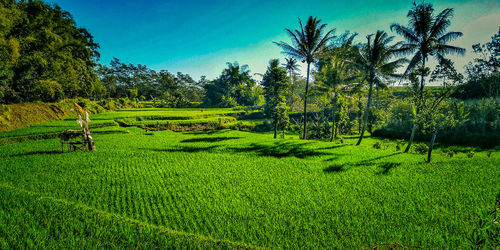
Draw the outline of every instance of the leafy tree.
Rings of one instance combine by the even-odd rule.
[[[403,64],[407,60],[402,58],[392,61],[389,60],[397,53],[400,44],[398,43],[391,45],[390,44],[394,38],[393,36],[389,37],[386,32],[378,30],[376,34],[367,35],[367,43],[361,48],[356,56],[354,63],[360,72],[363,78],[363,82],[367,82],[369,87],[367,104],[363,116],[363,122],[360,136],[356,145],[359,145],[363,139],[367,124],[368,116],[372,102],[372,95],[373,87],[386,87],[386,81],[391,77],[395,77],[395,70]]]
[[[500,97],[500,26],[498,33],[493,36],[491,41],[484,44],[475,44],[472,46],[473,50],[477,57],[466,66],[467,82],[464,84],[459,86],[454,96],[464,99],[492,97]]]
[[[326,95],[329,100],[331,107],[332,126],[330,139],[331,143],[335,138],[335,134],[337,121],[336,119],[338,108],[343,100],[342,96],[349,94],[354,88],[353,87],[354,80],[358,78],[358,72],[351,62],[357,50],[357,46],[353,46],[353,40],[357,34],[350,35],[346,33],[337,39],[338,41],[330,47],[324,50],[319,58],[317,65],[319,71],[314,74],[316,81],[316,85],[314,91],[319,94]]]
[[[214,81],[204,85],[203,87],[206,93],[204,100],[204,104],[207,106],[216,106],[229,107],[238,105],[251,106],[255,105],[258,100],[258,92],[255,80],[251,78],[249,69],[247,65],[240,66],[237,62],[233,63],[227,63],[227,68],[223,70],[222,74]]]
[[[283,131],[283,137],[284,135],[284,131],[289,120],[287,113],[289,109],[286,103],[286,95],[290,86],[289,79],[290,79],[287,75],[287,71],[279,66],[279,59],[272,59],[269,63],[267,70],[263,77],[261,85],[263,86],[265,99],[266,103],[264,107],[265,113],[273,119],[274,131],[274,138],[278,137],[277,136],[277,132],[279,127],[281,127]]]
[[[95,73],[96,62],[100,56],[97,50],[99,45],[93,41],[93,37],[87,30],[77,27],[70,13],[63,10],[57,5],[51,6],[39,0],[32,1],[0,1],[0,92],[4,93],[0,102],[41,101],[54,101],[66,97],[83,97],[98,98],[103,95],[103,89]]]
[[[427,162],[431,162],[431,156],[435,140],[440,129],[455,126],[460,121],[465,119],[467,115],[464,110],[464,106],[463,102],[457,107],[453,109],[442,105],[456,85],[462,81],[463,77],[461,74],[457,73],[451,61],[447,59],[442,59],[431,75],[431,81],[435,82],[442,81],[442,87],[438,93],[424,93],[424,98],[420,108],[421,112],[417,114],[417,123],[422,129],[425,132],[432,135],[431,140],[429,144]],[[447,105],[456,105],[455,101]],[[455,110],[458,112],[451,112]]]
[[[321,24],[321,19],[314,18],[310,16],[304,28],[304,26],[299,18],[300,30],[294,30],[286,29],[286,30],[292,41],[292,45],[284,42],[274,42],[283,49],[283,53],[307,63],[307,73],[304,100],[304,112],[303,139],[307,139],[307,103],[310,75],[310,65],[316,60],[318,55],[327,43],[329,41],[333,38],[334,28],[328,31],[323,35],[327,24]]]
[[[405,71],[404,76],[410,73],[418,64],[425,69],[426,63],[431,56],[435,57],[438,61],[443,59],[446,54],[457,54],[462,55],[465,53],[465,49],[447,44],[450,42],[462,36],[462,32],[446,32],[446,29],[450,26],[453,13],[453,8],[448,8],[435,15],[432,4],[423,2],[419,5],[414,2],[414,6],[407,14],[408,20],[408,26],[403,26],[399,24],[391,24],[391,30],[402,36],[407,41],[403,44],[398,52],[401,55],[408,55],[413,54]],[[420,75],[419,101],[423,100],[423,92],[425,84],[425,75]],[[417,123],[414,123],[408,145],[404,152],[408,152],[412,144],[417,127]],[[420,111],[417,108],[417,113]]]

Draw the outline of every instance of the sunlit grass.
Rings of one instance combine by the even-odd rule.
[[[355,137],[345,137],[346,144],[298,140],[296,135],[287,135],[287,139],[274,140],[271,133],[252,133],[228,130],[183,132],[162,131],[148,132],[136,127],[114,127],[93,129],[97,152],[59,153],[60,145],[57,139],[28,141],[0,147],[0,196],[13,202],[1,202],[0,214],[6,223],[0,230],[4,238],[1,244],[11,247],[52,246],[58,241],[69,247],[85,242],[82,246],[159,247],[217,247],[220,240],[265,247],[314,248],[355,248],[398,242],[410,246],[457,248],[467,246],[467,236],[477,225],[479,212],[492,209],[500,180],[499,156],[497,151],[488,157],[487,152],[478,152],[471,159],[464,153],[459,153],[452,158],[436,153],[432,164],[425,164],[423,155],[396,152],[394,141],[386,142],[384,149],[374,149],[372,145],[381,139],[367,137],[362,146],[354,147]],[[159,233],[158,228],[196,235],[191,238]],[[199,241],[197,237],[210,237],[209,241]],[[99,239],[109,239],[109,245]],[[41,202],[38,197],[49,197]],[[135,222],[145,223],[140,228]]]

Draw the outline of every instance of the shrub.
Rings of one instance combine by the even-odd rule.
[[[415,152],[419,154],[423,154],[427,153],[428,147],[427,145],[423,144],[415,144],[414,148],[413,148]]]
[[[372,146],[376,149],[382,149],[383,145],[379,140],[378,142],[377,142]]]
[[[470,158],[474,157],[474,153],[475,155],[474,151],[471,151],[467,152],[467,157]]]

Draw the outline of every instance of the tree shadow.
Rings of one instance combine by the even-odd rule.
[[[169,148],[165,149],[149,148],[139,148],[142,150],[148,150],[158,152],[185,152],[190,153],[207,151],[212,151],[217,148],[217,146],[199,147],[182,146],[182,147]]]
[[[395,162],[389,163],[375,163],[374,161],[382,159],[396,155],[401,154],[401,152],[396,152],[398,153],[388,154],[390,155],[381,156],[357,162],[347,163],[335,165],[330,166],[322,170],[326,173],[339,172],[345,171],[348,169],[345,167],[353,167],[372,166],[381,167],[382,171],[378,172],[377,175],[385,175],[389,174],[390,170],[402,164],[400,163],[393,163]],[[330,161],[337,158],[333,157],[335,158],[329,159],[324,160],[326,161]]]
[[[333,155],[329,152],[322,152],[317,149],[309,149],[304,147],[305,144],[299,144],[284,142],[276,142],[272,145],[268,145],[253,143],[246,147],[228,148],[230,150],[234,152],[254,152],[258,155],[263,156],[275,157],[276,158],[293,157],[302,159],[309,157],[316,156]]]
[[[179,142],[184,143],[201,142],[216,142],[228,140],[239,139],[242,137],[208,137],[206,138],[198,138],[186,139]]]
[[[201,131],[194,131],[186,132],[182,132],[182,134],[191,135],[209,135],[222,133],[227,132],[224,130],[205,130]]]
[[[323,170],[325,173],[340,172],[345,171],[344,166],[342,165],[333,165],[328,167]]]
[[[344,147],[347,145],[345,144],[341,144],[339,145],[334,145],[326,147],[318,148],[316,149],[319,150],[323,150],[334,149]]]
[[[391,169],[397,167],[401,165],[401,163],[396,163],[392,162],[390,163],[385,163],[377,165],[383,169],[381,171],[376,174],[378,175],[388,175]]]
[[[49,151],[34,151],[22,153],[11,155],[12,156],[21,156],[38,155],[43,155],[58,154],[62,154],[62,152],[60,151],[53,150]]]

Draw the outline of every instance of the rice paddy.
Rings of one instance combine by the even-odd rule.
[[[460,152],[452,157],[436,152],[432,163],[426,164],[423,155],[402,153],[396,150],[396,142],[385,141],[383,149],[373,149],[373,144],[384,140],[367,137],[361,146],[354,146],[356,138],[345,137],[345,142],[301,141],[295,136],[275,140],[270,133],[255,133],[224,129],[218,130],[174,132],[169,130],[148,132],[136,125],[184,121],[190,123],[202,122],[237,121],[236,111],[229,109],[199,110],[149,109],[145,110],[127,110],[93,115],[91,125],[96,126],[92,131],[97,151],[60,153],[60,141],[54,138],[24,141],[0,146],[0,248],[94,248],[98,247],[143,248],[354,248],[381,246],[415,246],[427,248],[464,248],[470,246],[470,234],[479,227],[479,214],[493,209],[500,182],[500,156],[497,151],[479,151],[472,156]],[[42,124],[1,134],[0,139],[57,132],[78,126],[73,119]],[[131,126],[118,126],[116,120],[128,120]]]

